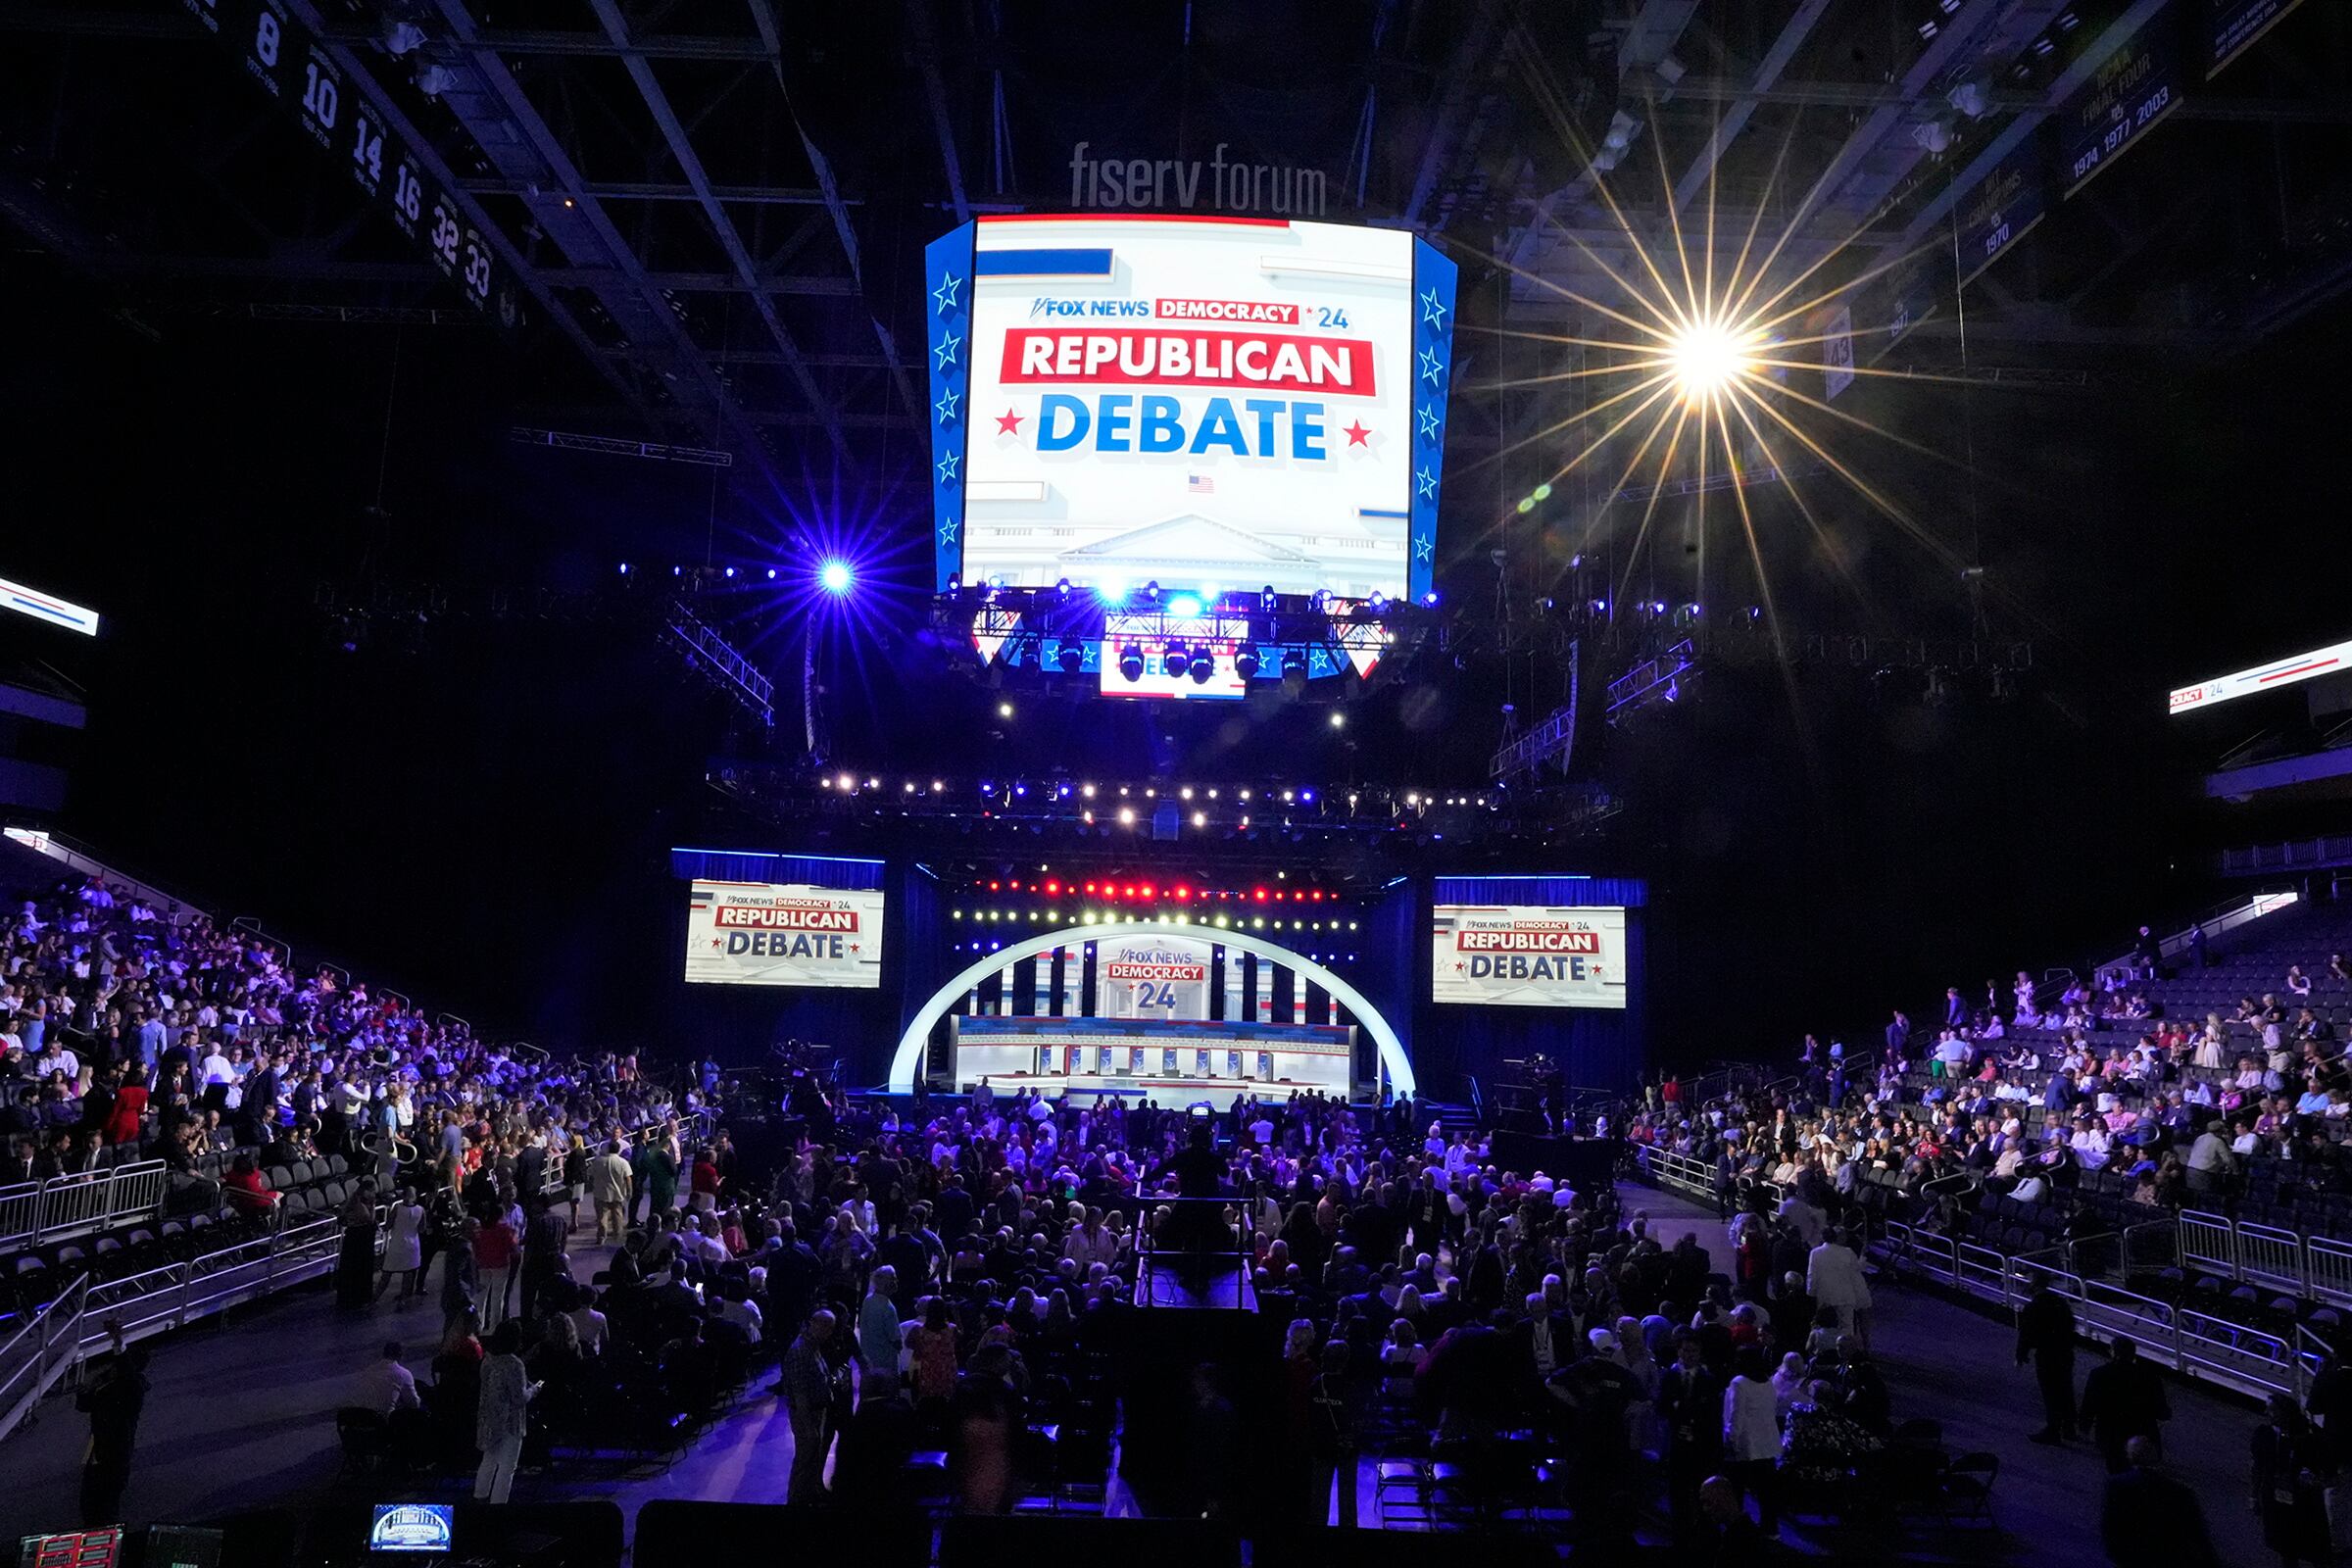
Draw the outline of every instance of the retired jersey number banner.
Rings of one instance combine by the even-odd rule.
[[[872,989],[879,987],[885,895],[879,891],[844,891],[805,885],[694,880],[691,887],[684,978],[691,983],[802,986]]]
[[[1433,911],[1433,1002],[1446,1004],[1622,1008],[1626,1005],[1625,908],[1440,905]]]
[[[1102,944],[1097,953],[1097,1015],[1109,1017],[1202,1020],[1208,1017],[1207,994],[1212,953],[1208,943],[1175,937],[1132,936]]]

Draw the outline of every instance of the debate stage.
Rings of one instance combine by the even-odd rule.
[[[1351,1026],[1176,1018],[983,1015],[954,1018],[953,1086],[960,1094],[985,1081],[998,1093],[1030,1088],[1053,1098],[1145,1100],[1175,1107],[1205,1105],[1220,1112],[1246,1097],[1280,1101],[1309,1091],[1340,1099],[1354,1099],[1355,1031]]]

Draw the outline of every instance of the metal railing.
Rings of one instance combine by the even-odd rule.
[[[0,1188],[0,1251],[65,1239],[158,1213],[165,1196],[168,1172],[163,1160],[149,1160]]]
[[[77,1277],[63,1293],[29,1316],[0,1348],[0,1438],[15,1430],[79,1354],[79,1331],[88,1287],[86,1278]]]
[[[86,845],[49,829],[11,826],[5,830],[6,837],[85,876],[94,876],[111,885],[122,887],[160,912],[175,908],[211,916],[210,906],[122,872],[97,858]]]
[[[2223,875],[2253,875],[2278,871],[2322,869],[2352,864],[2352,835],[2337,835],[2221,851],[2219,862]]]

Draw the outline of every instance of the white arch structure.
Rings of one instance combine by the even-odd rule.
[[[1294,951],[1239,931],[1162,921],[1133,921],[1066,928],[1030,937],[985,956],[942,985],[910,1021],[897,1046],[887,1083],[892,1093],[911,1093],[922,1063],[930,1032],[954,1006],[954,1002],[986,978],[1018,961],[1066,945],[1135,935],[1168,935],[1202,941],[1251,954],[1313,980],[1346,1006],[1371,1035],[1396,1096],[1416,1096],[1417,1082],[1399,1038],[1386,1019],[1347,980]]]

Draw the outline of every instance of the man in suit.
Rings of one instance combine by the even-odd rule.
[[[2076,1400],[2074,1379],[2076,1325],[2072,1305],[2044,1280],[2020,1312],[2016,1356],[2019,1366],[2034,1358],[2045,1415],[2043,1427],[2030,1436],[2034,1443],[2057,1444],[2076,1436]]]
[[[2128,1465],[2105,1481],[2101,1527],[2106,1555],[2115,1568],[2141,1568],[2160,1562],[2167,1568],[2218,1568],[2219,1560],[2194,1491],[2157,1470],[2158,1446],[2150,1437],[2134,1437],[2127,1445]]]
[[[1723,1450],[1722,1407],[1725,1380],[1705,1365],[1698,1336],[1687,1333],[1677,1343],[1675,1361],[1661,1373],[1655,1408],[1666,1427],[1666,1451],[1670,1511],[1677,1544],[1689,1547],[1696,1539],[1701,1485],[1719,1466]]]
[[[1537,1390],[1556,1370],[1574,1361],[1583,1352],[1572,1318],[1552,1311],[1543,1291],[1529,1293],[1525,1298],[1526,1315],[1512,1326],[1511,1336],[1521,1383]]]
[[[2111,1475],[2121,1474],[2128,1465],[2128,1446],[2133,1438],[2147,1438],[2161,1453],[2160,1424],[2172,1416],[2160,1372],[2139,1359],[2135,1343],[2121,1336],[2112,1342],[2109,1360],[2091,1371],[2085,1381],[2079,1415],[2080,1421],[2090,1429]]]

